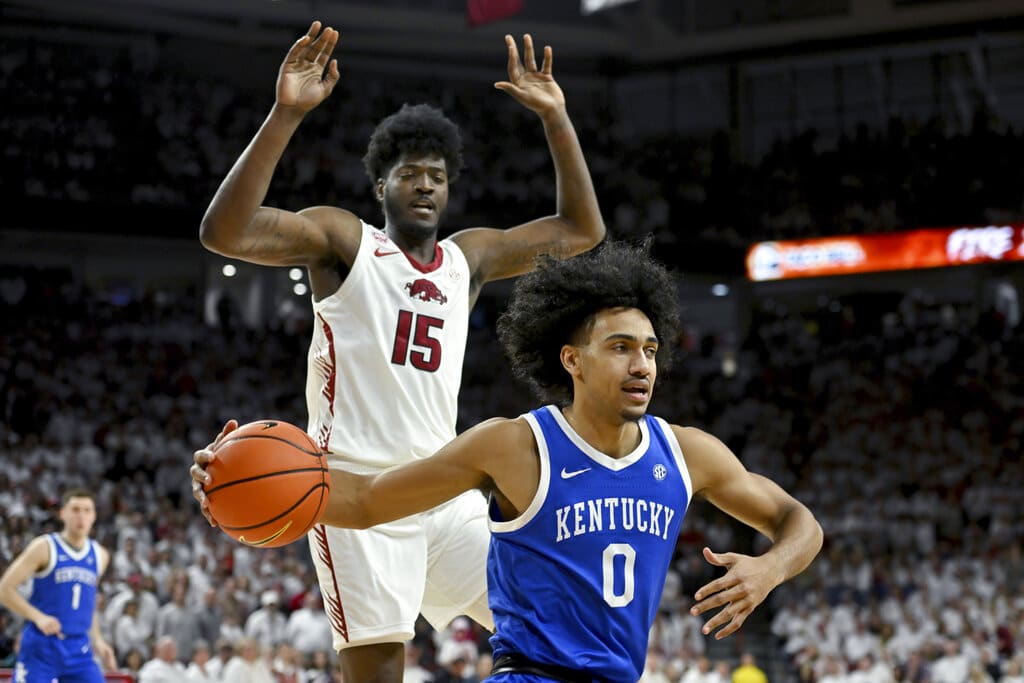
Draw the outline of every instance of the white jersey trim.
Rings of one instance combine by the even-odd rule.
[[[49,548],[49,559],[47,565],[40,571],[33,575],[37,578],[44,578],[50,574],[55,568],[57,562],[58,550],[56,543],[54,539],[55,534],[48,534],[43,538],[45,538]]]
[[[558,408],[552,405],[544,407],[552,415],[564,433],[580,450],[597,464],[613,471],[618,471],[622,470],[638,461],[648,450],[650,443],[650,437],[647,426],[646,421],[642,419],[637,422],[641,432],[641,440],[634,450],[621,458],[614,458],[598,450],[585,441],[572,427]]]
[[[677,438],[669,423],[662,418],[652,416],[656,420],[671,448],[683,480],[687,493],[687,508],[694,495],[692,483],[686,462]]]
[[[540,474],[537,489],[527,509],[515,519],[503,522],[494,520],[488,514],[488,523],[491,531],[495,533],[505,533],[515,531],[527,525],[537,514],[543,506],[546,499],[550,483],[550,457],[546,441],[541,428],[534,415],[527,413],[522,416],[530,426],[537,444],[540,468]]]

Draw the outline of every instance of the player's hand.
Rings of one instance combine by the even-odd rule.
[[[103,670],[110,671],[117,669],[117,663],[115,654],[113,649],[105,640],[99,639],[94,643],[93,649],[96,655],[98,655],[102,664]]]
[[[524,58],[520,60],[516,43],[512,35],[506,35],[505,40],[508,50],[508,80],[496,82],[494,87],[509,94],[526,107],[538,114],[542,114],[548,111],[565,106],[565,97],[552,75],[553,52],[550,46],[544,46],[542,67],[538,70],[532,38],[528,33],[523,36]]]
[[[330,57],[337,43],[339,32],[330,27],[325,27],[321,32],[321,22],[314,21],[306,34],[301,37],[293,44],[280,68],[276,88],[276,99],[279,106],[293,108],[303,113],[310,111],[330,95],[340,78],[337,60]]]
[[[695,594],[696,603],[689,611],[695,616],[717,607],[723,607],[702,627],[702,633],[707,635],[720,628],[715,634],[715,639],[721,639],[737,631],[757,606],[764,600],[768,593],[780,583],[774,563],[767,557],[753,557],[736,553],[726,553],[718,554],[705,547],[702,552],[706,560],[713,565],[727,568],[726,574],[701,587]]]
[[[54,617],[47,614],[43,614],[38,618],[33,621],[34,625],[45,635],[63,637],[62,626],[59,620]]]
[[[208,502],[203,487],[212,481],[205,468],[215,459],[215,451],[227,435],[238,428],[238,422],[233,419],[227,422],[212,443],[201,449],[194,452],[194,462],[189,471],[192,479],[192,489],[193,497],[199,502],[202,513],[212,527],[217,527],[217,523],[210,514]]]

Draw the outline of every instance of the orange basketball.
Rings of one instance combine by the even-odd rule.
[[[265,420],[246,424],[231,432],[215,451],[217,457],[206,467],[212,481],[204,487],[211,514],[223,531],[242,543],[258,547],[278,547],[293,542],[306,534],[316,521],[327,503],[331,481],[325,455],[303,430],[284,421]]]

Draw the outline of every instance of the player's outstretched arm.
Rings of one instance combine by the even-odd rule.
[[[536,488],[538,466],[532,434],[528,425],[521,419],[494,418],[469,429],[428,458],[405,464],[374,475],[360,475],[332,469],[331,495],[319,523],[348,528],[366,528],[428,510],[471,490],[478,489],[494,493],[516,510],[525,509]]]
[[[802,572],[816,556],[822,546],[823,532],[810,510],[769,479],[746,470],[729,448],[716,438],[700,430],[673,427],[691,475],[694,491],[731,516],[759,531],[772,540],[773,545],[765,554],[755,557],[729,552],[716,553],[705,546],[703,554],[708,563],[726,568],[726,574],[700,588],[695,595],[696,603],[690,611],[695,615],[721,608],[703,627],[704,634],[714,633],[717,640],[736,632],[753,611],[776,586]]]
[[[275,169],[285,148],[306,114],[330,95],[339,79],[337,60],[330,59],[340,34],[331,27],[321,28],[320,21],[314,21],[307,32],[292,45],[280,68],[276,88],[276,101],[268,117],[220,185],[203,218],[200,229],[200,241],[210,250],[227,256],[270,265],[301,265],[326,261],[338,250],[331,237],[332,221],[352,229],[359,222],[350,214],[339,210],[328,220],[262,206]]]
[[[49,562],[49,546],[45,538],[41,536],[33,539],[28,546],[11,564],[0,578],[0,604],[32,623],[45,635],[60,635],[63,631],[59,620],[37,609],[18,593],[17,588],[31,576],[46,567]]]
[[[479,228],[463,231],[453,237],[467,255],[476,283],[515,276],[533,270],[537,255],[545,253],[562,259],[591,249],[604,238],[606,230],[590,174],[576,133],[567,111],[564,94],[552,75],[553,55],[551,46],[545,46],[541,66],[537,65],[532,37],[528,34],[523,37],[524,57],[520,58],[515,40],[509,34],[505,38],[508,54],[508,80],[496,82],[494,87],[507,93],[539,116],[543,124],[556,175],[557,202],[555,215],[540,218],[507,230]]]

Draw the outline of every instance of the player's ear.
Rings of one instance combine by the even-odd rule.
[[[384,192],[385,180],[382,178],[378,178],[375,184],[375,195],[378,203],[383,203],[384,196]]]
[[[560,359],[563,366],[568,373],[574,377],[578,376],[580,369],[580,355],[578,347],[567,344],[562,347],[560,354]]]

